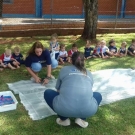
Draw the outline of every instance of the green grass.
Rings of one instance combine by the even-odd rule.
[[[70,127],[64,127],[57,125],[55,121],[58,116],[53,116],[37,121],[33,121],[29,118],[28,113],[20,102],[19,96],[15,95],[19,102],[16,110],[5,112],[0,113],[0,135],[135,135],[135,111],[134,107],[135,103],[135,98],[131,98],[119,101],[112,104],[101,106],[96,114],[92,117],[87,119],[89,123],[89,128],[83,129],[74,124],[74,119],[71,119],[72,123]],[[135,58],[128,56],[123,58],[111,58],[106,60],[98,59],[91,59],[86,61],[86,67],[93,72],[99,70],[115,68],[130,68],[135,67]],[[20,37],[16,38],[0,38],[0,54],[4,53],[5,48],[12,48],[16,45],[20,45],[23,55],[25,56],[27,51],[34,42],[38,40],[42,42],[46,48],[49,46],[49,41],[50,37],[41,37],[23,38]],[[7,69],[0,73],[0,91],[4,91],[9,90],[6,83],[15,82],[21,80],[27,80],[31,77],[27,72],[24,66],[19,69],[14,71]],[[132,44],[131,43],[131,39],[135,37],[135,34],[106,34],[102,35],[97,35],[97,39],[104,39],[108,42],[112,38],[116,40],[117,46],[118,48],[122,41],[127,41],[128,45]],[[78,44],[80,52],[81,50],[82,52],[85,44],[85,41],[78,36],[68,36],[64,37],[59,37],[59,42],[66,44],[67,49],[71,48],[72,43],[76,42]],[[58,74],[61,68],[61,65],[57,69],[53,70],[53,75],[58,78]],[[40,74],[42,77],[46,74],[45,70],[42,70]]]

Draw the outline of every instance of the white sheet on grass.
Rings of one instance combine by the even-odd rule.
[[[93,75],[94,82],[93,91],[100,92],[102,95],[103,99],[100,105],[112,103],[119,100],[135,96],[135,70],[129,69],[109,69],[107,70],[103,70],[97,71],[92,73]],[[54,111],[47,105],[44,99],[44,90],[50,88],[55,90],[56,79],[52,80],[45,86],[40,85],[42,84],[38,84],[28,80],[26,81],[21,81],[13,83],[8,83],[8,85],[9,89],[13,90],[15,94],[19,94],[19,95],[21,102],[24,106],[28,112],[29,116],[34,120],[38,120],[52,115],[55,115]]]

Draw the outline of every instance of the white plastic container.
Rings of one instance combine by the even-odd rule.
[[[0,96],[3,96],[1,95],[6,96],[11,96],[14,102],[14,104],[12,104],[0,106],[0,112],[10,111],[11,110],[15,110],[17,107],[18,102],[15,97],[11,91],[2,91],[4,92],[0,92]]]

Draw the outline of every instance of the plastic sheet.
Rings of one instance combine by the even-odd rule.
[[[135,96],[135,70],[129,69],[109,69],[107,70],[103,70],[97,71],[92,73],[93,75],[94,82],[93,91],[101,93],[103,98],[101,105],[112,103],[119,100]],[[38,120],[52,115],[56,115],[55,113],[46,103],[43,96],[44,96],[44,91],[49,88],[49,89],[53,89],[55,90],[56,81],[57,80],[53,79],[45,86],[40,85],[42,84],[38,84],[28,80],[29,81],[21,81],[13,83],[8,84],[9,88],[15,92],[15,94],[19,94],[21,102],[25,107],[28,112],[29,116],[34,120]]]

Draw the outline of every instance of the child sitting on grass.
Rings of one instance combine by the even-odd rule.
[[[118,51],[118,56],[121,57],[128,55],[127,54],[127,48],[126,50],[127,43],[126,42],[122,42],[120,49]]]
[[[61,44],[63,45],[60,45],[60,49],[58,59],[60,62],[60,64],[64,64],[64,62],[68,61],[68,55],[66,50],[65,49],[65,45]]]
[[[109,50],[108,54],[111,56],[118,56],[117,50],[116,43],[114,39],[111,39],[109,42],[109,48],[108,46]]]
[[[16,61],[14,63],[18,69],[19,67],[20,69],[20,65],[23,64],[24,64],[23,56],[20,52],[20,48],[17,46],[15,47],[14,48],[14,53],[12,55],[13,57]]]
[[[11,69],[17,69],[13,66],[16,66],[14,64],[14,60],[16,60],[12,57],[11,50],[10,49],[6,49],[5,52],[6,53],[3,53],[0,57],[0,63],[3,68],[9,67]]]
[[[73,53],[78,51],[77,45],[75,43],[72,45],[72,49],[68,51],[68,62],[71,63],[71,58],[73,54]]]
[[[128,54],[132,56],[135,56],[135,39],[132,39],[132,43],[128,48]]]
[[[109,58],[108,51],[109,53],[109,49],[106,45],[106,41],[104,40],[103,40],[101,42],[101,53],[100,54],[103,59]]]
[[[96,40],[96,44],[92,54],[93,59],[94,58],[98,58],[96,57],[101,58],[100,54],[101,52],[101,44],[100,40]]]
[[[89,40],[87,40],[86,43],[84,50],[84,58],[87,59],[92,58],[91,50],[92,51],[93,51],[93,47],[91,47],[91,41]]]

